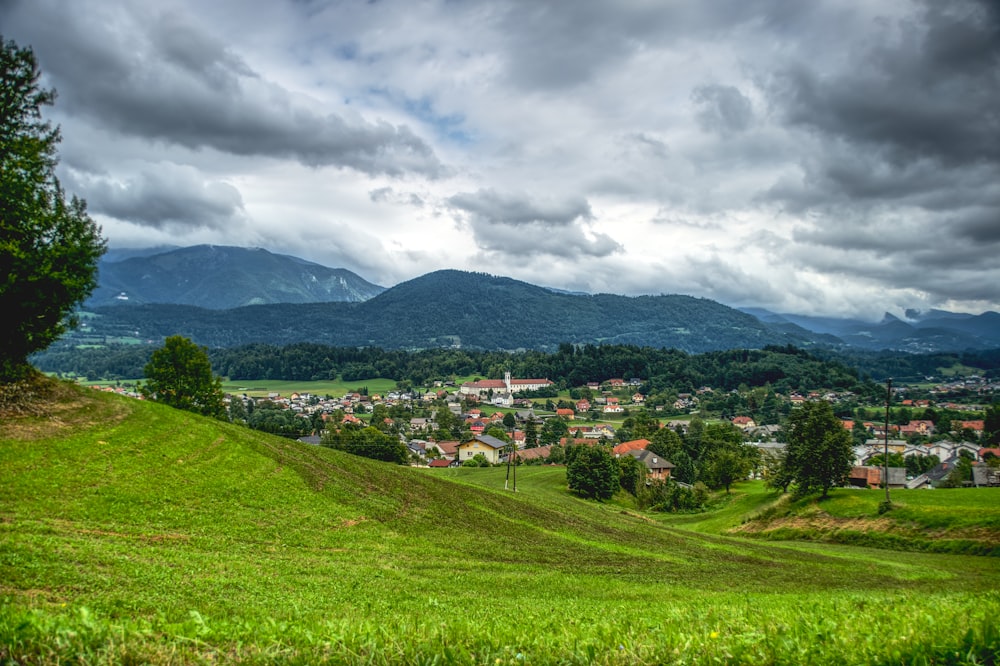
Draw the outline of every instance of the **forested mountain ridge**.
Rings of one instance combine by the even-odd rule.
[[[587,294],[540,287],[510,278],[452,270],[435,271],[385,290],[344,269],[336,269],[260,249],[202,245],[192,247],[110,251],[101,264],[98,288],[85,306],[100,316],[88,320],[87,345],[126,336],[154,342],[177,332],[208,346],[223,347],[252,343],[290,344],[300,342],[410,349],[457,347],[479,349],[553,349],[560,343],[593,344],[616,343],[675,348],[690,352],[787,344],[873,350],[891,349],[919,353],[951,352],[1000,348],[1000,313],[974,315],[937,311],[907,311],[901,318],[888,314],[879,322],[777,313],[757,308],[737,310],[710,300],[681,295],[628,297],[609,294]],[[193,306],[215,311],[206,312],[179,306]],[[338,307],[334,304],[358,304],[354,307]]]
[[[102,261],[99,268],[99,286],[88,300],[87,307],[146,304],[190,305],[211,309],[224,309],[257,304],[332,302],[357,302],[366,300],[384,291],[383,287],[368,282],[352,272],[341,268],[330,268],[292,256],[276,254],[257,248],[200,245],[191,247],[175,248],[151,254]]]
[[[364,302],[257,305],[218,311],[179,305],[149,305],[91,308],[97,316],[88,320],[88,330],[80,333],[95,336],[128,336],[154,342],[178,333],[208,347],[229,347],[253,343],[286,344],[309,342],[340,346],[376,346],[389,349],[416,349],[450,347],[492,350],[534,349],[553,350],[561,343],[584,344],[628,344],[677,349],[692,353],[735,348],[759,348],[769,345],[810,345],[810,337],[769,328],[753,316],[710,300],[678,295],[630,297],[611,295],[579,295],[560,293],[513,279],[444,269],[404,282]]]

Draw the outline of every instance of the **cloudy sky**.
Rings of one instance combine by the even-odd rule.
[[[60,177],[67,190],[83,197],[114,248],[207,243],[263,247],[352,271],[386,287],[443,267],[486,272],[562,289],[634,295],[680,293],[783,312],[872,317],[905,309],[1000,310],[1000,5],[994,0],[550,0],[0,0],[0,35],[32,48],[58,101],[47,115],[62,127]]]

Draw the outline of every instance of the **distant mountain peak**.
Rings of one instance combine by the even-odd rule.
[[[265,249],[204,244],[144,254],[132,250],[134,256],[101,262],[99,269],[99,285],[87,303],[91,306],[112,305],[136,305],[150,303],[197,306],[212,309],[226,309],[249,305],[288,303],[362,302],[384,291],[383,287],[370,283],[347,269],[326,267],[297,257],[273,253]]]

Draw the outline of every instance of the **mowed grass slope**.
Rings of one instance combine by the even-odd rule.
[[[885,490],[847,490],[835,493],[821,501],[814,497],[798,499],[786,496],[770,505],[766,505],[728,533],[784,540],[793,539],[864,545],[904,550],[1000,556],[1000,489],[996,488],[927,489],[890,491],[892,509],[879,515],[879,504],[885,500]]]
[[[955,662],[996,659],[1000,644],[994,621],[1000,611],[1000,575],[995,558],[893,552],[838,546],[799,547],[720,535],[703,520],[700,531],[568,495],[561,468],[520,468],[517,494],[503,490],[506,469],[432,470],[397,467],[269,436],[156,405],[64,385],[47,418],[9,419],[0,424],[0,661],[55,663],[69,659],[106,662],[497,663],[706,663],[714,661],[757,663],[895,663],[905,658]]]

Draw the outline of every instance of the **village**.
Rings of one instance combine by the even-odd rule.
[[[252,397],[245,394],[225,396],[228,404],[242,414],[255,409],[280,410],[296,420],[301,441],[319,445],[327,428],[373,425],[400,438],[410,452],[411,464],[438,467],[476,464],[497,465],[513,460],[520,464],[561,464],[566,446],[602,444],[612,447],[615,456],[632,455],[645,465],[650,479],[670,479],[672,463],[647,451],[648,438],[628,438],[627,419],[640,413],[654,418],[658,426],[684,433],[694,418],[712,419],[699,408],[716,391],[706,385],[691,393],[679,393],[671,404],[648,405],[641,378],[615,378],[581,387],[584,398],[558,400],[531,397],[536,394],[555,395],[552,381],[541,378],[513,378],[508,371],[503,379],[479,379],[458,384],[438,381],[426,390],[391,390],[380,394],[354,390],[338,397],[299,392]],[[841,419],[844,428],[854,435],[854,466],[848,483],[855,487],[882,488],[887,471],[889,488],[932,488],[946,484],[958,464],[972,465],[968,486],[1000,486],[997,468],[988,464],[990,458],[1000,458],[1000,448],[983,445],[984,421],[982,417],[950,421],[946,432],[939,432],[933,420],[915,419],[886,427],[886,420]],[[971,394],[986,397],[1000,393],[1000,385],[975,376],[938,384],[926,392],[928,398],[910,399],[907,386],[895,389],[893,407],[916,411],[936,409],[981,416],[984,404],[954,401],[950,396]],[[759,424],[752,416],[741,414],[724,419],[742,432],[746,441],[759,449],[761,463],[753,476],[766,478],[769,465],[780,458],[783,447],[780,424]],[[791,408],[816,399],[836,404],[855,398],[848,392],[825,391],[779,396]],[[136,393],[120,387],[104,389],[139,397]]]

